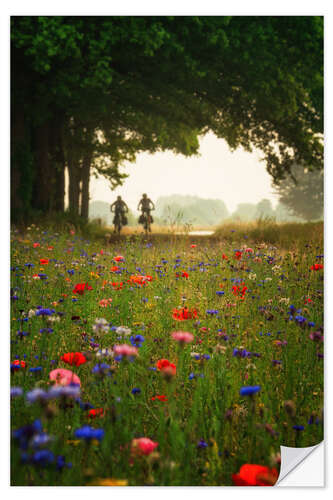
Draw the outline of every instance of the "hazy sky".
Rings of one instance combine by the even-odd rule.
[[[103,178],[98,179],[92,178],[90,191],[91,201],[101,200],[102,201],[113,202],[117,195],[121,195],[131,209],[136,209],[139,200],[144,192],[155,202],[158,197],[171,194],[196,195],[205,198],[215,198],[223,200],[226,204],[229,211],[233,211],[238,203],[245,202],[257,203],[263,198],[269,198],[275,207],[278,198],[273,194],[271,186],[271,178],[266,171],[264,163],[260,162],[258,153],[247,153],[240,149],[232,153],[224,140],[218,139],[210,133],[200,140],[200,156],[187,158],[170,152],[156,153],[152,155],[145,153],[138,155],[136,163],[129,163],[121,170],[129,174],[123,185],[115,190],[111,191],[107,180]]]

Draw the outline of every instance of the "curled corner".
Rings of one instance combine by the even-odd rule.
[[[300,464],[315,450],[321,445],[323,444],[323,441],[312,447],[300,448],[288,447],[284,446],[280,446],[281,454],[281,462],[280,473],[277,481],[275,486],[278,486],[284,478]]]

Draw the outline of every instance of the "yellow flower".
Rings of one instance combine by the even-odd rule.
[[[127,486],[129,482],[125,479],[105,478],[97,478],[92,482],[87,485],[90,486]]]
[[[81,441],[79,440],[68,440],[67,439],[66,444],[74,445],[72,446],[78,446],[76,445],[80,444]]]

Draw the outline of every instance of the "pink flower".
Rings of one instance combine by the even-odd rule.
[[[143,438],[133,439],[132,442],[131,446],[132,452],[142,455],[150,455],[157,447],[159,442],[155,442],[148,438],[144,437]]]
[[[70,370],[64,369],[55,369],[49,373],[49,376],[50,380],[55,381],[55,385],[58,386],[66,386],[72,383],[76,384],[81,385],[81,382],[79,377],[74,373]]]
[[[114,353],[119,356],[131,357],[139,355],[138,354],[138,350],[136,347],[128,345],[129,344],[124,344],[120,345],[115,345],[113,348]]]
[[[112,298],[107,298],[105,299],[101,299],[99,302],[100,307],[110,307],[112,302]]]
[[[176,331],[178,332],[173,332],[171,335],[173,339],[178,341],[179,343],[183,344],[192,342],[194,338],[193,334],[189,333],[190,332]]]

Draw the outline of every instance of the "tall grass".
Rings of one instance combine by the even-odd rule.
[[[294,223],[290,222],[282,223],[278,223],[271,219],[260,219],[253,222],[226,222],[219,226],[214,233],[214,237],[220,238],[229,242],[247,239],[252,242],[258,243],[263,242],[269,243],[280,246],[284,248],[290,248],[304,245],[310,242],[314,245],[322,245],[324,233],[324,222]]]

